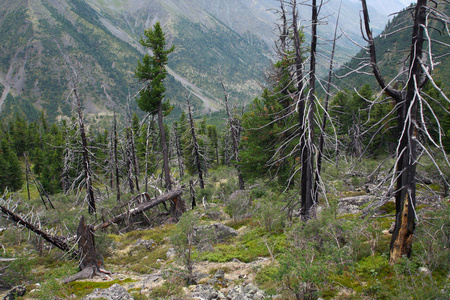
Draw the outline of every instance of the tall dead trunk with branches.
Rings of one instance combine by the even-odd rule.
[[[200,155],[199,145],[197,141],[197,136],[196,136],[194,123],[191,110],[190,98],[189,94],[186,98],[188,106],[188,113],[190,128],[192,139],[194,154],[193,152],[194,158],[194,163],[197,169],[197,171],[199,179],[200,188],[204,190],[204,185],[203,172],[201,164]]]
[[[370,56],[370,64],[374,75],[379,85],[385,93],[395,100],[396,104],[398,139],[396,169],[394,175],[396,182],[395,192],[396,214],[395,226],[390,245],[390,263],[394,264],[404,255],[410,258],[412,247],[412,240],[416,224],[416,169],[418,162],[418,149],[426,150],[424,145],[419,136],[430,139],[435,145],[439,145],[431,139],[422,121],[422,110],[418,108],[424,104],[425,100],[421,95],[421,91],[425,83],[429,80],[434,83],[429,72],[433,67],[432,52],[426,54],[430,57],[429,66],[425,65],[423,54],[424,43],[427,43],[430,50],[432,42],[428,35],[429,18],[441,19],[442,15],[437,9],[437,1],[418,0],[413,9],[413,21],[411,45],[409,52],[409,67],[406,72],[407,81],[402,90],[394,89],[386,83],[378,66],[374,41],[370,27],[369,16],[366,0],[362,0],[363,18],[365,30],[365,38],[368,43],[368,48]],[[428,3],[435,7],[429,7]],[[448,16],[446,21],[448,24]]]
[[[297,108],[299,123],[299,131],[300,139],[299,143],[301,163],[301,211],[302,217],[305,221],[311,217],[315,199],[313,186],[314,180],[314,126],[316,65],[317,32],[318,18],[318,10],[316,0],[312,1],[311,39],[310,52],[310,63],[309,78],[308,82],[309,88],[307,96],[305,98],[305,78],[303,72],[304,63],[302,56],[300,32],[298,26],[298,21],[297,0],[291,1],[292,11],[292,24],[294,32],[295,64],[295,78],[297,85]]]
[[[114,159],[113,157],[114,165],[114,174],[116,186],[116,193],[117,201],[119,204],[121,196],[120,185],[119,169],[118,162],[118,150],[117,152],[118,146],[117,123],[117,120],[115,111],[114,110],[113,131],[113,153]]]
[[[86,189],[88,206],[88,210],[90,214],[94,214],[96,212],[96,208],[92,180],[93,175],[90,162],[88,145],[87,140],[82,109],[82,105],[81,100],[78,94],[77,89],[76,83],[74,84],[73,93],[76,101],[78,116],[78,121],[81,139],[81,143],[83,159],[83,164],[84,180]]]
[[[228,118],[228,123],[230,127],[231,138],[232,140],[233,154],[235,162],[235,167],[237,171],[238,175],[239,187],[240,190],[245,190],[245,185],[244,180],[239,165],[239,147],[240,131],[237,127],[238,125],[235,118],[232,117],[229,107],[228,94],[220,70],[219,71],[220,81],[224,92],[225,106]]]

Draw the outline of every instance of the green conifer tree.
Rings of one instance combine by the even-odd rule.
[[[161,144],[163,155],[163,169],[165,176],[166,188],[171,191],[171,185],[168,153],[168,149],[166,141],[166,135],[163,123],[163,115],[170,114],[171,108],[168,102],[163,103],[165,95],[165,90],[164,80],[167,74],[166,66],[168,61],[168,54],[174,51],[174,45],[169,49],[165,49],[166,42],[164,33],[158,21],[151,30],[151,28],[145,31],[145,38],[140,40],[141,45],[152,51],[152,55],[146,54],[140,62],[139,60],[135,73],[136,78],[145,83],[145,87],[140,91],[137,103],[140,109],[153,115],[158,114],[158,124],[161,135]]]

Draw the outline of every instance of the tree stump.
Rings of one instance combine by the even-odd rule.
[[[81,216],[79,224],[77,230],[78,250],[80,261],[79,268],[80,266],[80,272],[74,275],[70,276],[62,281],[62,283],[69,283],[76,280],[82,279],[91,278],[96,275],[104,276],[106,274],[111,274],[102,268],[102,262],[99,258],[100,256],[96,249],[95,244],[95,238],[94,233],[95,229],[93,225],[89,225],[85,224],[84,220],[84,216]]]

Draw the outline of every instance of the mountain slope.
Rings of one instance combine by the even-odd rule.
[[[175,44],[176,50],[169,58],[169,76],[167,80],[167,96],[175,106],[174,117],[183,109],[186,90],[190,91],[196,96],[193,101],[196,108],[205,111],[213,111],[221,108],[222,93],[217,72],[219,65],[232,98],[239,101],[248,101],[260,93],[264,70],[271,65],[276,16],[271,9],[279,7],[278,0],[152,0],[0,0],[0,78],[0,116],[8,117],[15,113],[20,113],[31,119],[37,118],[39,110],[44,110],[51,120],[70,116],[73,108],[70,94],[76,72],[79,91],[83,99],[86,112],[90,114],[108,114],[113,110],[120,110],[125,107],[127,97],[136,93],[140,85],[133,76],[137,61],[145,53],[138,41],[145,30],[160,20],[164,28],[169,46]],[[358,16],[359,4],[353,0],[346,0],[343,4],[341,28],[353,39],[359,40],[359,29],[353,23]],[[329,39],[338,7],[337,1],[331,1],[324,6],[321,16],[328,16],[328,25],[321,26],[321,34]],[[350,53],[355,53],[355,46],[343,37],[340,41],[340,62],[345,61]],[[303,5],[300,10],[306,25],[310,9]],[[374,14],[375,24],[382,24],[387,19],[380,14]],[[139,111],[132,100],[132,109]],[[399,1],[392,1],[393,8]]]
[[[384,30],[379,36],[375,38],[378,65],[386,81],[389,82],[403,70],[408,67],[409,59],[408,55],[411,45],[411,30],[412,20],[410,11],[406,9],[390,21]],[[339,71],[337,73],[339,77],[360,67],[360,73],[354,72],[337,81],[337,85],[342,89],[355,87],[358,89],[364,84],[369,83],[375,89],[379,88],[372,74],[371,68],[367,66],[362,68],[363,65],[368,62],[368,58],[367,51],[363,49]],[[431,46],[432,52],[437,59],[434,63],[438,63],[435,67],[432,73],[435,80],[443,83],[445,89],[449,91],[450,85],[450,74],[448,71],[450,67],[450,57],[448,54],[448,47],[444,44],[450,44],[450,37],[444,32],[432,29],[430,33],[432,39],[439,42],[433,42]],[[448,15],[450,12],[450,5],[437,7]],[[443,26],[436,23],[431,19],[430,28],[440,28]],[[402,85],[407,79],[403,77],[399,77],[396,82]],[[423,48],[428,49],[428,45],[426,42]],[[423,58],[427,60],[428,56]]]

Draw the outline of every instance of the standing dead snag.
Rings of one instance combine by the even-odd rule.
[[[239,162],[239,147],[240,131],[236,128],[238,125],[235,118],[232,118],[229,107],[228,98],[228,94],[219,67],[219,73],[221,85],[224,92],[225,105],[228,118],[228,123],[230,127],[230,131],[232,140],[233,154],[235,162],[235,167],[238,173],[239,189],[244,191],[245,187],[243,177],[240,169]]]
[[[188,106],[188,111],[189,121],[191,132],[194,154],[193,152],[194,158],[194,163],[196,166],[199,179],[200,188],[204,190],[204,185],[203,172],[201,164],[200,156],[199,145],[197,141],[197,136],[196,136],[194,123],[191,110],[190,97],[190,93],[186,98]]]
[[[89,210],[88,210],[90,214],[94,214],[96,211],[94,192],[92,182],[92,171],[90,163],[89,154],[87,143],[86,133],[84,125],[84,120],[82,110],[82,106],[80,98],[77,91],[77,87],[75,82],[74,86],[73,91],[75,98],[77,107],[79,128],[80,128],[81,141],[83,157],[83,163],[84,179],[86,188]]]
[[[423,52],[424,43],[428,43],[429,50],[433,40],[428,38],[429,19],[441,20],[443,15],[438,9],[438,2],[423,0],[418,0],[414,7],[412,37],[409,53],[409,67],[406,71],[407,81],[402,90],[397,90],[388,85],[381,74],[377,61],[374,41],[370,26],[366,0],[362,0],[362,4],[365,32],[365,38],[369,45],[370,65],[378,84],[383,90],[387,94],[395,100],[397,106],[396,110],[398,123],[397,128],[398,139],[396,168],[394,176],[396,180],[395,196],[396,208],[396,220],[390,246],[390,263],[394,264],[404,255],[410,258],[412,247],[412,238],[415,230],[416,208],[416,169],[418,161],[418,149],[427,150],[423,141],[427,139],[443,151],[442,143],[434,141],[427,133],[426,124],[423,123],[423,111],[420,107],[424,105],[425,100],[421,95],[421,90],[427,81],[433,82],[429,72],[434,67],[433,56],[431,52],[427,53],[429,66],[423,58]],[[433,8],[427,6],[428,2],[432,4]]]

